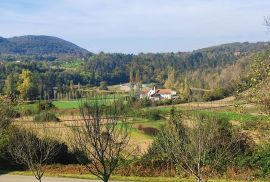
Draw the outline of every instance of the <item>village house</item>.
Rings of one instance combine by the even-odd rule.
[[[140,99],[145,98],[147,98],[155,101],[158,100],[167,99],[171,99],[176,98],[176,91],[169,89],[156,89],[154,86],[154,88],[148,91],[143,91],[140,95]]]

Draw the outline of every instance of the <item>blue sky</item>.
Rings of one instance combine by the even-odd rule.
[[[248,42],[267,41],[270,39],[270,33],[264,25],[264,17],[270,15],[270,0],[0,0],[0,36],[4,37],[8,37],[24,35],[47,35],[56,36],[72,42],[93,52],[97,52],[101,51],[110,52],[136,53],[143,52],[165,52],[188,51],[200,48],[225,43],[250,41]]]

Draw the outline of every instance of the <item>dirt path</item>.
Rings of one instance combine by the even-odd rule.
[[[0,175],[0,182],[36,182],[37,180],[32,176],[26,176],[10,175],[6,174],[8,175]],[[49,177],[45,177],[41,180],[44,182],[102,182],[99,180],[86,180],[82,179],[66,178]],[[114,182],[116,182],[115,180]]]

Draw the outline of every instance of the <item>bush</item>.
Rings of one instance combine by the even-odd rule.
[[[253,151],[245,155],[242,155],[237,158],[237,165],[240,165],[241,167],[255,169],[257,177],[270,177],[270,146],[269,144],[261,147],[260,147]]]
[[[58,143],[56,147],[60,149],[58,153],[54,157],[51,161],[51,164],[56,164],[54,163],[61,164],[66,164],[64,165],[71,164],[78,164],[77,155],[77,153],[72,152],[68,150],[68,146],[66,144],[62,143]]]
[[[185,101],[181,100],[183,99],[177,98],[172,100],[172,104],[178,104],[185,103]]]
[[[58,119],[54,113],[49,113],[51,112],[43,111],[45,112],[40,112],[42,113],[38,114],[34,117],[34,121],[39,122],[58,122],[60,121],[59,117]]]
[[[147,119],[154,120],[160,120],[162,118],[160,114],[160,110],[156,109],[150,109],[144,112],[146,113],[144,114]]]
[[[152,104],[151,100],[147,98],[142,98],[144,99],[140,99],[139,102],[139,106],[142,107],[150,107]]]
[[[108,86],[107,88],[108,85],[106,81],[104,81],[100,82],[100,84],[99,89],[102,90],[108,90]]]
[[[226,89],[224,88],[217,88],[211,92],[207,92],[203,97],[204,97],[204,100],[209,101],[219,100],[224,98],[230,95]]]
[[[155,106],[172,105],[177,104],[186,103],[186,101],[182,99],[178,98],[174,98],[176,99],[165,99],[157,101],[154,102]]]
[[[55,104],[54,106],[53,103],[50,101],[41,101],[40,103],[39,101],[38,108],[39,112],[44,111],[50,110],[55,108]]]

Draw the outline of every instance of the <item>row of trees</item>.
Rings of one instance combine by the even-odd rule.
[[[48,83],[47,78],[43,78],[38,74],[34,73],[29,70],[22,70],[21,74],[17,73],[10,73],[6,78],[4,82],[3,93],[8,96],[12,98],[16,98],[18,96],[24,100],[49,99],[77,99],[87,95],[82,88],[80,84],[76,85],[71,81],[65,85],[60,85],[59,87],[55,87],[52,84]],[[172,67],[168,67],[168,77],[164,85],[167,88],[174,89],[178,91],[183,98],[183,100],[189,100],[191,94],[191,90],[188,83],[187,78],[182,82],[177,81],[175,71]],[[134,71],[130,71],[130,84],[136,84],[137,91],[142,87],[141,75],[138,69],[134,77]],[[102,81],[99,88],[102,90],[107,90],[107,81]]]
[[[59,87],[54,87],[54,85],[48,84],[47,80],[32,72],[28,70],[22,70],[21,74],[15,73],[10,73],[7,77],[4,82],[3,93],[8,96],[14,99],[15,98],[19,96],[21,99],[25,100],[48,99],[77,99],[81,98],[83,94],[87,94],[88,93],[84,93],[82,88],[79,84],[75,86],[73,81],[71,81],[65,85],[59,85]]]

